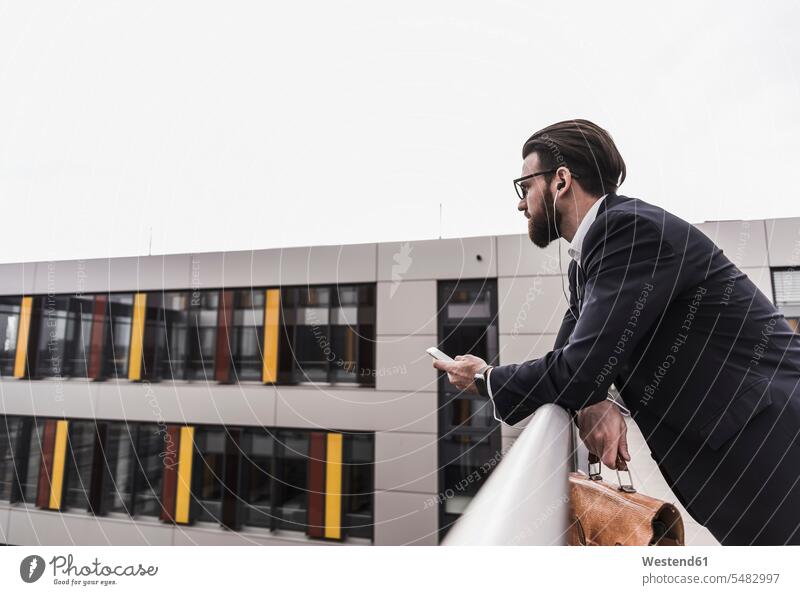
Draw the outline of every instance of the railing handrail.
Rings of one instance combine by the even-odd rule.
[[[442,545],[565,545],[569,519],[569,490],[568,475],[571,468],[572,439],[571,435],[572,421],[569,414],[557,405],[547,404],[538,408],[528,424],[446,536]]]

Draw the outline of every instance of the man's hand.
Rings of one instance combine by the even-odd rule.
[[[617,406],[610,401],[606,400],[577,411],[577,423],[580,436],[590,453],[597,455],[605,466],[611,469],[616,469],[617,454],[619,453],[625,461],[630,461],[626,436],[627,428],[625,421]]]
[[[477,394],[478,392],[474,384],[474,375],[482,368],[486,366],[486,362],[480,358],[472,355],[458,355],[453,362],[434,360],[433,367],[447,373],[449,382],[461,390],[465,390]]]

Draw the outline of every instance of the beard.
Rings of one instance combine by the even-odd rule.
[[[558,231],[561,227],[561,213],[554,210],[553,201],[553,194],[548,188],[543,199],[543,208],[541,212],[531,216],[528,222],[528,233],[529,237],[534,244],[541,248],[547,247],[551,241],[558,239],[560,235]]]

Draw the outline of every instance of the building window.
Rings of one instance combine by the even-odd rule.
[[[64,375],[72,377],[87,378],[88,364],[91,351],[91,332],[93,316],[94,298],[90,296],[71,296],[69,300],[72,314],[67,326],[67,332],[68,342],[64,353],[65,358]]]
[[[13,501],[16,491],[15,486],[17,474],[16,469],[19,453],[17,452],[20,439],[20,433],[21,421],[19,417],[4,416],[0,418],[0,501]]]
[[[374,484],[374,439],[372,434],[345,434],[344,441],[344,465],[343,472],[344,480],[343,484],[344,508],[342,530],[348,536],[373,539]]]
[[[163,426],[155,424],[137,424],[136,456],[134,463],[134,493],[133,512],[135,516],[157,517],[161,515],[162,509],[160,497],[162,488],[164,462],[162,458],[167,451],[169,435]]]
[[[264,345],[263,347],[265,295],[263,290],[246,289],[235,292],[234,302],[233,325],[230,331],[230,349],[236,380],[261,380],[262,376]]]
[[[187,379],[213,380],[215,376],[214,371],[216,344],[216,336],[219,301],[219,291],[198,291],[191,294],[189,315],[188,358],[186,374]]]
[[[73,508],[85,511],[91,510],[90,503],[90,494],[92,479],[93,462],[95,450],[96,429],[94,421],[86,421],[74,420],[69,422],[68,437],[68,445],[65,463],[65,475],[66,479],[63,498],[64,508]],[[102,464],[98,460],[96,464]]]
[[[198,428],[195,432],[195,453],[192,468],[192,506],[196,512],[192,517],[199,521],[220,522],[222,509],[223,486],[225,451],[225,429]]]
[[[45,423],[45,419],[23,418],[21,442],[26,449],[19,454],[22,465],[19,475],[21,479],[20,490],[20,500],[33,506],[36,502],[42,456],[42,441]]]
[[[800,272],[791,267],[786,269],[772,269],[772,281],[774,297],[774,302],[796,334],[800,330],[800,281]]]
[[[243,524],[253,526],[268,528],[272,527],[271,499],[274,474],[272,467],[274,439],[272,433],[262,428],[248,428],[243,432],[242,449],[242,478]]]
[[[148,294],[146,325],[144,337],[144,367],[145,377],[152,380],[185,380],[188,341],[189,337],[189,310],[190,294],[186,292],[164,292]]]
[[[275,506],[273,512],[275,519],[275,528],[296,531],[306,531],[308,502],[307,501],[309,432],[291,431],[278,431],[275,444],[275,474],[276,480],[273,486]]]
[[[107,512],[113,512],[126,513],[132,516],[132,508],[134,469],[137,454],[135,449],[136,443],[137,426],[123,422],[112,422],[107,424],[105,445],[104,450],[105,461],[101,462],[106,469],[103,493],[102,511]]]
[[[333,522],[338,532],[335,537],[317,531],[314,536],[339,539],[347,536],[372,539],[374,484],[374,436],[370,433],[335,433],[259,428],[200,427],[195,429],[191,495],[191,520],[212,522],[237,531],[243,525],[278,530],[308,532],[311,466],[329,474],[331,462],[338,457],[318,453],[319,460],[311,460],[311,436],[317,435],[330,444],[331,437],[343,438],[343,448],[340,452],[341,486],[327,494],[324,480],[316,489],[317,508],[328,509],[325,499],[341,500],[341,518],[319,520],[322,528]],[[160,517],[164,461],[169,434],[156,424],[69,420],[65,454],[62,509],[84,510],[97,514],[124,513],[130,516]],[[41,444],[46,420],[36,420],[32,417],[0,416],[0,500],[35,503],[39,481],[42,456]]]
[[[41,377],[86,377],[91,339],[91,327],[93,312],[93,296],[56,296],[48,295],[41,298],[42,307],[36,363],[36,376]]]
[[[0,376],[12,376],[14,371],[19,320],[21,305],[21,297],[0,297]]]
[[[283,328],[281,332],[280,376],[283,382],[338,382],[374,385],[375,294],[373,285],[354,285],[348,286],[282,288]]]
[[[486,477],[484,465],[499,455],[499,451],[494,451],[489,435],[484,437],[461,435],[457,434],[439,439],[440,457],[440,463],[443,467],[443,484],[440,492],[447,494],[454,494],[443,502],[445,527],[449,527],[457,519],[480,488]],[[476,481],[466,481],[471,477],[477,477]]]
[[[499,425],[493,417],[491,403],[486,399],[457,388],[449,382],[446,374],[440,374],[438,385],[439,400],[438,429],[439,488],[441,493],[452,494],[439,505],[440,539],[463,511],[487,475],[486,464],[496,460],[501,450],[501,434]],[[446,353],[455,354],[471,353],[492,364],[496,364],[498,355],[497,302],[496,280],[473,280],[443,281],[438,282],[438,347]],[[478,478],[464,487],[470,477]]]
[[[161,512],[160,498],[163,469],[162,457],[165,450],[165,432],[160,432],[157,424],[132,424],[125,422],[107,422],[105,432],[104,458],[97,461],[104,468],[101,511],[105,512],[125,513],[132,517],[139,516],[159,516]]]
[[[109,378],[123,378],[127,376],[132,324],[133,304],[134,298],[133,294],[110,294],[108,297],[107,314],[105,322],[105,337],[103,353],[103,376]]]

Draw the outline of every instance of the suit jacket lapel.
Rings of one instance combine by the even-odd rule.
[[[578,301],[579,309],[579,314],[582,305],[584,285],[585,281],[582,264],[581,266],[576,266],[575,277],[576,296]],[[613,192],[609,192],[598,208],[597,217],[598,217],[610,206],[614,206],[622,200],[628,200],[627,197],[621,196]],[[583,255],[581,255],[582,260]]]

